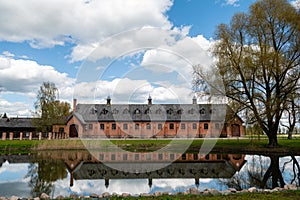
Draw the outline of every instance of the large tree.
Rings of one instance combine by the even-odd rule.
[[[217,27],[216,34],[216,43],[213,49],[213,54],[217,59],[217,67],[223,80],[225,89],[225,94],[233,104],[240,104],[239,109],[250,111],[248,114],[252,118],[252,122],[257,123],[268,137],[270,146],[278,146],[277,133],[282,115],[288,104],[288,99],[299,89],[300,67],[300,17],[295,8],[291,6],[287,0],[260,0],[250,6],[249,13],[239,13],[234,15],[229,25],[225,24],[221,24]]]
[[[55,85],[54,83],[48,82],[44,82],[42,86],[41,85],[37,95],[37,99],[34,105],[35,109],[35,116],[37,117],[33,122],[38,128],[40,131],[47,132],[52,131],[52,125],[57,124],[63,124],[65,120],[65,119],[70,113],[70,104],[66,102],[60,102],[58,99],[58,90]]]

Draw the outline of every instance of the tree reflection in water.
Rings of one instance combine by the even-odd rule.
[[[43,193],[50,194],[54,191],[54,185],[53,183],[58,180],[66,178],[68,173],[65,165],[63,161],[61,160],[53,160],[49,159],[51,160],[37,160],[32,163],[28,166],[28,171],[25,177],[26,178],[30,178],[29,183],[28,181],[29,186],[31,189],[31,195],[34,196],[39,196]]]
[[[292,178],[290,183],[292,184],[294,183],[299,186],[300,184],[300,168],[299,163],[295,157],[296,156],[291,156],[291,160],[289,161],[284,163],[282,173],[283,173],[286,168],[286,165],[292,162],[293,177]]]
[[[271,189],[277,187],[281,187],[283,188],[285,184],[296,184],[298,187],[300,183],[300,170],[299,163],[295,156],[291,156],[291,159],[280,166],[280,159],[286,156],[273,155],[267,157],[254,155],[256,156],[251,156],[251,161],[249,158],[247,167],[240,172],[236,173],[231,179],[220,179],[220,183],[226,185],[230,188],[234,188],[238,190],[247,189],[251,187],[264,188]],[[288,183],[287,180],[284,180],[283,174],[289,163],[292,163],[292,174],[289,175],[293,178]]]

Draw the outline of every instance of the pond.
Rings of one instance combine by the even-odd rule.
[[[147,193],[152,194],[157,191],[173,193],[178,192],[183,192],[193,187],[197,187],[200,191],[206,189],[216,189],[222,191],[228,188],[245,189],[254,186],[258,188],[272,188],[293,183],[299,186],[300,177],[299,174],[299,168],[300,156],[289,156],[273,155],[269,156],[257,155],[227,154],[213,154],[203,155],[191,153],[180,154],[179,156],[175,153],[152,154],[152,158],[144,153],[136,153],[132,155],[120,154],[117,152],[98,152],[97,157],[91,155],[88,151],[41,151],[23,155],[0,155],[0,196],[9,197],[13,195],[24,197],[32,197],[39,196],[43,191],[54,198],[60,195],[69,196],[72,194],[83,195],[88,195],[93,193],[100,194],[105,192],[121,194],[126,193],[134,194]],[[175,156],[176,162],[167,162],[169,158],[173,159]]]

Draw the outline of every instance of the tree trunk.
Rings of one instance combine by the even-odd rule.
[[[292,139],[292,132],[290,130],[288,133],[288,139]]]
[[[274,188],[279,186],[283,188],[285,184],[282,174],[279,168],[279,156],[273,155],[269,157],[271,160],[270,165],[263,178],[263,180],[261,186],[264,188],[268,187],[267,184],[268,179],[272,176],[271,182],[272,182],[271,188]]]
[[[277,133],[272,133],[274,134],[268,134],[269,143],[268,146],[270,147],[274,147],[278,146],[277,135]]]

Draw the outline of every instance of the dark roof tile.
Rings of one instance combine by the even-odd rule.
[[[105,122],[112,121],[211,121],[215,120],[219,121],[225,119],[226,109],[227,111],[227,105],[223,104],[156,104],[151,105],[145,104],[118,104],[114,105],[98,104],[78,104],[77,109],[75,113],[77,117],[79,117],[82,122],[86,122],[101,121]]]
[[[0,127],[11,128],[34,128],[33,124],[32,123],[32,118],[1,118],[0,121]]]

